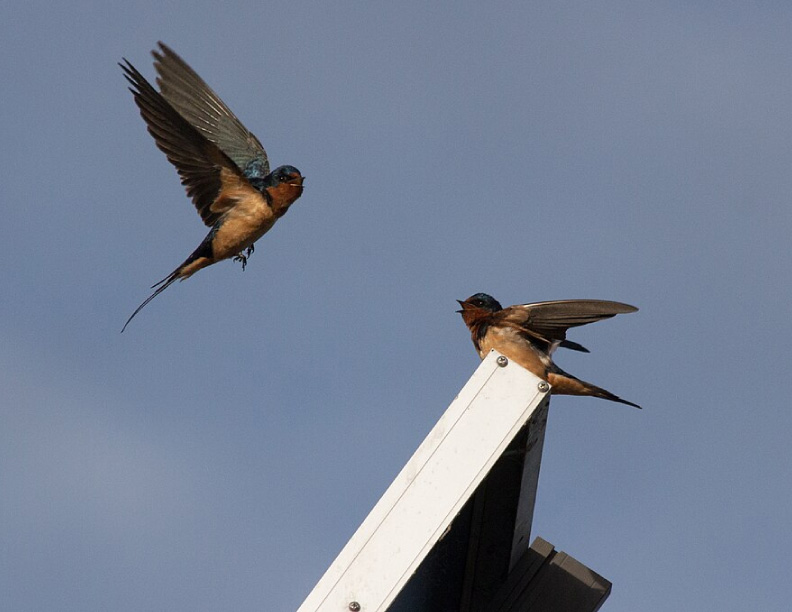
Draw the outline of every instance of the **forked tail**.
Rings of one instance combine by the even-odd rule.
[[[628,405],[636,408],[641,409],[639,405],[621,398],[614,394],[604,389],[587,382],[579,379],[565,372],[556,366],[557,371],[548,373],[548,381],[552,387],[552,393],[559,394],[589,396],[596,397]]]
[[[146,305],[177,280],[184,280],[199,270],[215,262],[212,257],[212,240],[216,231],[217,226],[214,227],[204,239],[198,247],[179,267],[166,277],[152,286],[151,288],[157,288],[155,292],[146,299],[143,303],[139,305],[126,322],[121,331],[122,334],[131,321]]]
[[[151,287],[158,289],[140,304],[128,319],[120,332],[123,333],[126,328],[131,321],[145,306],[177,280],[181,277],[180,273],[184,266],[182,265],[168,276]]]

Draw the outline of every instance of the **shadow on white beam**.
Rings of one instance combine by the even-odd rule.
[[[385,612],[434,546],[447,532],[460,511],[537,409],[547,407],[543,402],[549,391],[547,384],[532,374],[493,351],[481,364],[301,606],[297,612]],[[512,548],[527,548],[544,428],[542,424],[537,454],[532,452],[530,439],[522,482],[531,481],[529,505],[521,498],[522,515],[517,509],[517,521],[524,533],[516,535]],[[514,551],[507,544],[505,552],[507,560]],[[536,456],[532,466],[530,459],[532,453]]]

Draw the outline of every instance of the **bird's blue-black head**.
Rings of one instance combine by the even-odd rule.
[[[266,168],[265,163],[260,160],[252,160],[244,169],[243,174],[248,181],[259,191],[285,183],[291,184],[295,186],[301,186],[304,178],[298,169],[290,165],[280,166],[265,176],[263,172]]]
[[[465,300],[466,304],[492,312],[496,312],[502,310],[502,306],[496,299],[489,295],[484,293],[477,293]]]
[[[273,186],[282,183],[289,183],[293,182],[296,184],[301,184],[303,177],[298,169],[290,165],[283,165],[273,170],[267,178],[270,185]]]

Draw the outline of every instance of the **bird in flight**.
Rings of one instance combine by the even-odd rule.
[[[161,41],[158,49],[152,52],[160,91],[156,90],[128,60],[120,64],[142,117],[157,146],[175,167],[187,192],[203,221],[211,230],[189,257],[170,274],[152,287],[155,291],[136,309],[125,323],[122,332],[143,307],[177,280],[184,280],[203,268],[228,258],[241,262],[244,270],[256,240],[263,236],[302,194],[304,178],[298,169],[289,165],[280,166],[271,172],[267,155],[259,140],[246,128],[220,98],[191,67]]]
[[[609,318],[618,314],[637,312],[637,307],[618,302],[597,300],[563,300],[514,305],[503,309],[500,303],[488,294],[478,293],[463,301],[457,300],[462,308],[459,312],[470,331],[473,343],[482,360],[494,349],[550,384],[552,393],[557,394],[593,396],[639,408],[637,404],[623,399],[606,390],[579,379],[558,367],[552,360],[552,354],[558,346],[588,353],[585,347],[566,339],[566,332],[570,328]]]

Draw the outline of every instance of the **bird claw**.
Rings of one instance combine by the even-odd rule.
[[[247,262],[248,257],[254,252],[254,246],[252,245],[247,247],[243,255],[242,251],[235,256],[234,255],[233,261],[237,261],[241,262],[243,272],[246,268]]]
[[[242,263],[242,270],[244,271],[246,267],[247,263],[247,256],[243,254],[240,251],[240,253],[235,256],[234,255],[233,261],[238,261]]]

